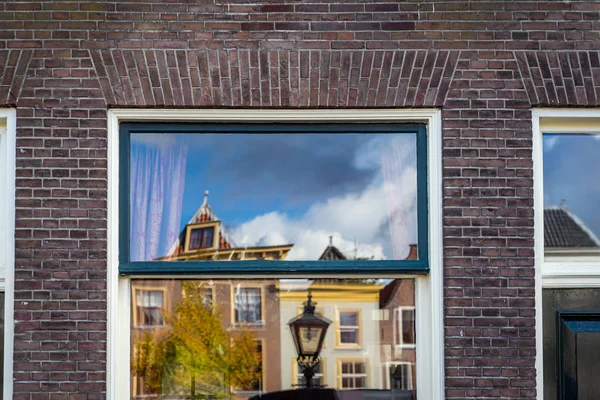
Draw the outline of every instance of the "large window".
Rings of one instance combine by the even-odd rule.
[[[182,399],[195,396],[200,398],[249,397],[257,393],[268,393],[291,389],[302,389],[306,383],[302,368],[289,362],[297,358],[293,334],[287,323],[300,314],[298,305],[306,302],[310,292],[312,301],[322,310],[324,318],[332,317],[337,308],[348,327],[358,323],[356,315],[377,316],[385,309],[385,303],[414,302],[414,291],[396,290],[399,286],[398,279],[380,278],[341,278],[185,279],[132,279],[131,315],[134,321],[140,321],[140,326],[133,326],[130,333],[130,356],[131,360],[130,381],[132,399],[148,396]],[[361,349],[350,347],[322,346],[320,354],[323,360],[333,360],[330,365],[322,360],[313,379],[313,385],[342,389],[365,389],[391,395],[394,387],[388,385],[389,365],[414,363],[414,350],[397,353],[390,352],[393,328],[391,319],[381,320],[370,318],[370,322],[361,327],[361,336],[368,345]],[[231,306],[239,301],[237,294],[242,289],[259,295],[265,317],[260,325],[231,320],[230,314],[237,309]],[[333,342],[336,333],[333,320],[328,318],[331,324],[323,340]],[[205,294],[209,287],[214,300],[212,307],[206,307]],[[159,298],[164,305],[159,318],[155,313]],[[361,312],[345,311],[348,303]],[[148,321],[161,321],[165,326],[153,325]]]
[[[392,393],[386,386],[386,365],[431,352],[393,352],[393,307],[428,303],[430,258],[428,210],[440,215],[428,202],[428,189],[438,190],[428,182],[427,157],[428,143],[425,125],[393,123],[299,123],[241,124],[223,120],[219,123],[120,123],[119,130],[118,295],[124,287],[151,292],[166,286],[162,329],[129,329],[129,385],[131,397],[205,398],[242,397],[302,387],[304,370],[288,361],[297,357],[289,322],[298,316],[309,296],[318,304],[319,314],[332,322],[321,347],[321,358],[333,361],[320,364],[316,382],[334,388],[379,390],[384,398]],[[131,322],[140,310],[153,315],[153,301],[128,300]],[[409,289],[398,290],[398,280],[413,281]],[[414,287],[420,286],[422,299],[416,299]],[[119,296],[120,310],[125,297]]]
[[[600,383],[593,373],[600,351],[600,247],[600,220],[597,210],[600,199],[599,173],[600,169],[600,114],[595,110],[534,110],[534,155],[534,170],[536,218],[536,266],[541,273],[542,280],[536,280],[538,291],[536,301],[538,320],[538,350],[544,357],[537,357],[537,369],[543,372],[543,397],[548,400],[594,398],[600,390]]]
[[[281,125],[232,125],[122,124],[121,129],[121,273],[228,272],[243,270],[247,272],[286,271],[292,263],[306,272],[322,272],[359,267],[375,271],[400,271],[423,272],[428,270],[427,227],[426,133],[423,126],[394,124],[317,125],[311,124]]]

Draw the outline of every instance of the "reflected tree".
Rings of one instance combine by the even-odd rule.
[[[233,329],[224,327],[221,310],[205,301],[203,285],[190,281],[182,281],[182,298],[175,308],[175,312],[166,316],[168,328],[162,331],[158,330],[144,333],[140,338],[135,340],[132,367],[132,373],[143,378],[144,391],[159,395],[174,395],[189,399],[220,399],[229,397],[231,388],[239,388],[252,387],[259,378],[260,357],[256,351],[256,338],[250,330],[239,327]]]

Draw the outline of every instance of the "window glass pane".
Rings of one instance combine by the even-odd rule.
[[[239,323],[262,323],[262,298],[261,288],[245,288],[238,285],[234,290],[234,299],[235,321]]]
[[[405,383],[412,378],[409,372],[401,372],[400,383],[395,382],[397,372],[390,367],[394,363],[415,363],[416,349],[396,349],[393,339],[394,323],[391,312],[401,304],[408,306],[414,304],[414,280],[409,278],[387,279],[294,279],[135,279],[131,280],[132,308],[131,343],[131,399],[154,397],[174,399],[205,398],[248,398],[260,393],[269,393],[293,389],[302,389],[306,383],[302,370],[295,362],[297,354],[289,322],[303,313],[302,305],[307,299],[309,290],[327,325],[320,354],[324,361],[316,369],[312,384],[337,389],[366,389],[378,391],[383,398],[394,398],[392,391],[402,387],[408,390],[416,386]],[[359,309],[352,321],[360,328],[362,338],[359,350],[336,347],[335,319],[341,308]],[[240,323],[240,317],[259,314],[260,324]],[[212,297],[212,306],[207,308],[205,300],[208,287]],[[161,309],[160,324],[149,324],[159,318],[154,312]],[[262,310],[247,314],[247,309]],[[148,312],[139,317],[140,309]]]
[[[130,166],[130,261],[162,261],[314,260],[400,260],[417,258],[417,199],[416,134],[370,133],[365,134],[292,133],[276,134],[250,133],[223,134],[207,133],[131,134],[129,154]]]
[[[201,228],[191,229],[190,234],[190,240],[189,249],[192,250],[210,248],[213,246],[214,230],[213,226],[208,228]]]
[[[600,199],[599,173],[600,169],[600,135],[584,134],[545,134],[543,138],[544,178],[544,229],[545,259],[549,261],[600,261],[600,214],[597,210]]]
[[[340,325],[343,326],[357,326],[358,324],[358,313],[356,312],[340,312]]]
[[[391,389],[402,390],[412,390],[412,379],[414,364],[410,363],[390,363],[389,367],[389,377]]]
[[[357,334],[356,330],[352,331],[348,331],[342,330],[340,333],[341,344],[346,344],[351,343],[353,344],[358,342]]]
[[[403,344],[415,344],[415,335],[414,328],[415,324],[414,317],[414,310],[410,309],[408,310],[404,309],[406,310],[402,310],[402,334]]]

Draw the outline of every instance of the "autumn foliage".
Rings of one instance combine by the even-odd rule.
[[[260,377],[260,355],[257,351],[257,342],[252,332],[242,327],[228,328],[224,326],[221,311],[215,306],[207,305],[202,295],[203,289],[202,284],[185,280],[182,284],[182,298],[173,312],[165,316],[168,328],[146,330],[133,338],[132,375],[142,377],[143,393],[150,394],[197,399],[209,399],[230,398],[230,390],[241,390],[254,388]]]

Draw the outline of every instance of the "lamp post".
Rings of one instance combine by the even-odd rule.
[[[304,304],[304,309],[302,314],[293,318],[288,322],[294,341],[298,356],[297,360],[298,366],[302,369],[306,382],[306,388],[312,387],[312,379],[315,374],[315,369],[321,361],[319,355],[323,345],[327,330],[332,321],[328,319],[314,314],[315,306],[312,302],[312,295],[309,289],[307,301]]]

